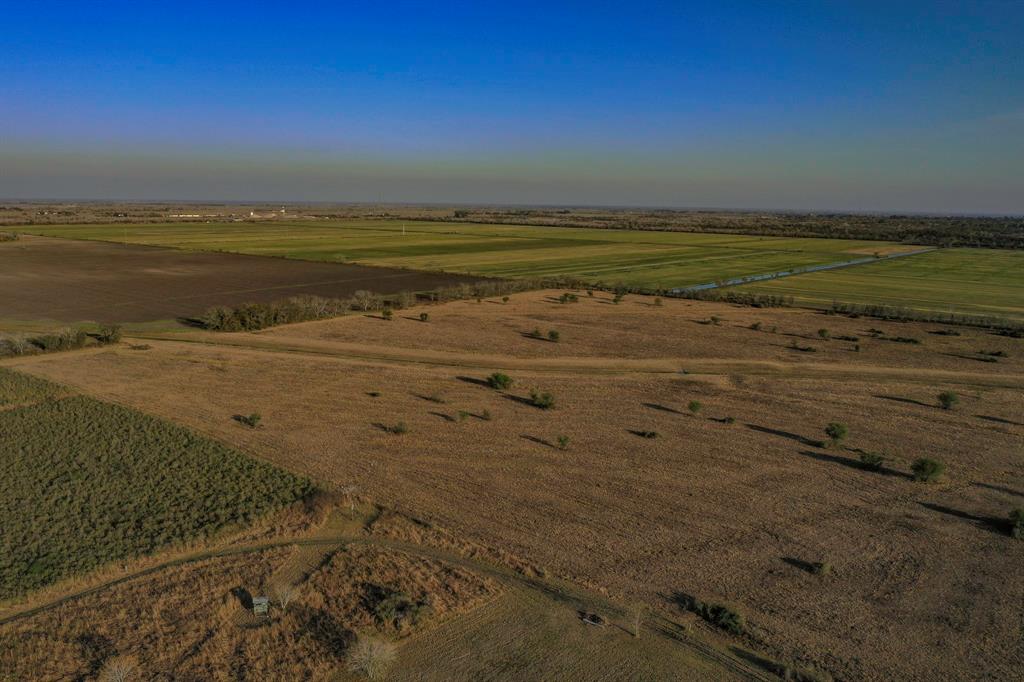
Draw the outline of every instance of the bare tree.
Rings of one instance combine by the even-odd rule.
[[[298,587],[288,582],[283,582],[276,585],[273,589],[273,594],[276,600],[282,609],[286,609],[288,605],[298,594]]]
[[[140,667],[136,658],[132,656],[124,655],[119,655],[108,659],[101,670],[98,678],[99,682],[130,682],[134,680],[141,680],[142,676]]]
[[[364,675],[372,680],[381,679],[393,662],[396,656],[396,648],[393,643],[375,638],[368,638],[360,637],[352,647],[348,656],[348,668],[350,672]]]
[[[360,489],[357,485],[351,484],[342,488],[341,492],[346,498],[350,506],[350,511],[354,513],[355,498],[360,493]]]
[[[645,608],[644,604],[638,602],[631,605],[630,614],[632,618],[632,627],[633,635],[636,639],[640,637],[641,629],[641,623],[645,612]]]

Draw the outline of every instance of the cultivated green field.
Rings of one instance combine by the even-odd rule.
[[[852,259],[877,252],[912,250],[916,247],[888,242],[665,232],[400,221],[348,220],[344,221],[293,222],[53,226],[21,228],[33,234],[175,247],[195,250],[220,251],[326,261],[339,261],[502,277],[571,276],[595,283],[622,284],[652,288],[670,288]]]
[[[948,249],[906,258],[823,272],[805,274],[740,287],[736,290],[792,296],[797,303],[815,306],[829,306],[833,301],[897,306],[926,311],[950,312],[974,315],[988,315],[1024,319],[1024,252],[1011,250],[963,249]]]
[[[46,399],[61,392],[62,388],[0,368],[0,396],[10,404],[0,410],[0,519],[4,520],[0,541],[0,601],[113,561],[150,553],[164,546],[208,535],[299,499],[310,491],[310,483],[172,424],[135,411],[82,396]]]

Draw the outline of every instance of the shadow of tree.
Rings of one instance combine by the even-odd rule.
[[[897,402],[916,405],[924,407],[935,408],[938,406],[918,401],[918,400],[895,396],[883,395],[873,395],[874,398]]]
[[[909,474],[884,467],[874,470],[861,463],[859,459],[854,459],[826,453],[811,451],[800,451],[801,455],[820,461],[836,464],[861,471],[907,479],[914,478]]]
[[[642,403],[643,406],[652,409],[665,412],[682,415],[684,413],[676,409],[661,404],[645,402],[646,403]]]
[[[999,517],[983,516],[974,514],[935,503],[922,502],[918,502],[919,505],[927,509],[956,518],[973,523],[992,532],[1000,534],[1009,534],[1010,528],[1010,521]]]
[[[487,388],[491,388],[490,384],[485,380],[467,376],[456,376],[455,378],[460,381],[471,384]]]
[[[817,440],[809,439],[798,434],[748,423],[746,425],[749,429],[763,433],[774,435],[789,439],[810,447],[824,447],[823,441]]]

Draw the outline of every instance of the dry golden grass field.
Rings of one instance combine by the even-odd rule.
[[[367,499],[445,531],[495,565],[503,564],[626,604],[640,602],[659,617],[690,621],[696,637],[777,660],[796,661],[846,680],[1020,679],[1024,664],[1024,543],[1010,537],[1006,520],[1012,508],[1024,506],[1024,341],[977,329],[921,324],[631,296],[616,305],[604,292],[559,304],[559,290],[401,310],[389,321],[378,315],[357,315],[246,334],[187,332],[129,340],[135,344],[6,360],[3,365],[72,386],[92,396],[165,417],[332,488],[356,485]],[[640,638],[646,647],[628,653],[608,629],[580,635],[577,619],[541,604],[526,617],[501,615],[517,603],[513,586],[474,610],[406,639],[397,656],[396,679],[444,679],[437,665],[459,679],[608,677],[615,679],[722,679],[726,671],[681,673],[664,638]],[[682,610],[687,597],[730,604],[747,618],[746,634],[727,637]],[[915,482],[910,464],[922,456],[944,461],[947,472],[938,483]],[[572,642],[577,655],[560,667],[524,668],[526,658],[557,660],[559,638]],[[849,426],[845,441],[822,448],[828,422]],[[466,576],[460,594],[489,595],[486,578]],[[209,640],[228,653],[243,645],[210,626]],[[493,391],[483,380],[499,370],[515,382],[508,391]],[[857,459],[865,451],[886,457],[882,471],[864,470]],[[268,573],[279,556],[272,552],[243,569]],[[529,404],[531,389],[554,396],[551,410]],[[959,403],[947,411],[936,403],[942,391],[956,392]],[[204,609],[194,620],[212,623],[228,606]],[[259,428],[246,428],[233,415],[262,414]],[[472,642],[496,654],[474,661]],[[811,570],[816,561],[832,566],[827,576]],[[216,590],[242,580],[231,575]],[[543,598],[534,590],[521,603]]]

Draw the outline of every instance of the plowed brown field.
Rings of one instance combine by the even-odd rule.
[[[24,235],[17,241],[0,243],[0,319],[31,321],[126,323],[198,316],[211,306],[270,301],[307,294],[344,298],[361,289],[384,294],[431,289],[479,279],[445,274],[434,274],[400,269],[205,252],[192,252],[166,248],[117,245],[112,243],[48,238]]]

